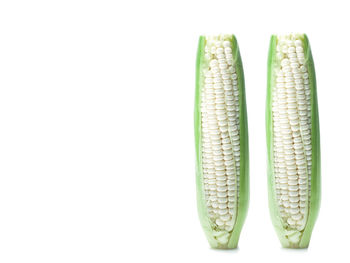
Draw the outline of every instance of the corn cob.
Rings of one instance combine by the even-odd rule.
[[[236,39],[233,35],[220,35],[218,36],[200,37],[197,57],[196,78],[195,123],[196,164],[197,200],[200,221],[211,247],[216,248],[235,248],[246,216],[249,196],[248,165],[248,141],[243,70],[239,50]]]
[[[307,36],[303,34],[291,34],[271,37],[268,64],[268,85],[266,114],[267,126],[268,166],[269,194],[269,204],[272,221],[283,247],[296,248],[303,248],[308,247],[313,227],[318,214],[320,198],[320,152],[318,112],[315,74],[313,61]]]

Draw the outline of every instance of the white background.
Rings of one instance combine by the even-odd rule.
[[[333,260],[337,256],[344,262],[349,259],[349,174],[349,105],[350,19],[347,1],[247,1],[152,1],[61,1],[1,1],[0,8],[0,262],[196,262],[304,262]],[[248,216],[241,235],[239,249],[232,251],[220,251],[210,249],[199,223],[196,210],[194,140],[193,123],[195,60],[198,36],[209,33],[234,33],[238,39],[245,71],[250,142],[251,198]],[[311,42],[317,75],[321,131],[322,161],[322,202],[320,212],[308,250],[287,250],[281,248],[269,218],[267,195],[265,128],[266,67],[269,40],[271,33],[306,32]]]

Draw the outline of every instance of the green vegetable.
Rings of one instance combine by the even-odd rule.
[[[270,215],[278,236],[283,247],[292,248],[303,248],[308,247],[312,231],[318,214],[320,202],[320,143],[318,109],[315,72],[310,46],[307,36],[303,34],[290,34],[276,37],[274,34],[271,38],[268,62],[268,80],[266,118],[266,122],[268,157],[268,183]]]
[[[246,110],[243,68],[236,38],[232,35],[221,35],[217,36],[201,36],[199,42],[196,69],[195,128],[197,201],[200,221],[211,247],[216,248],[236,248],[242,227],[247,213],[249,198],[249,165],[247,115]]]

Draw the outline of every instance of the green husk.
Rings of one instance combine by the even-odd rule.
[[[201,130],[201,88],[203,84],[201,72],[204,65],[205,67],[204,56],[204,49],[206,40],[204,36],[200,36],[199,41],[196,66],[196,83],[195,100],[194,121],[196,156],[196,175],[197,197],[197,203],[199,218],[203,229],[211,247],[213,248],[226,249],[232,249],[237,247],[238,242],[242,227],[244,223],[248,209],[249,197],[249,162],[248,139],[247,117],[243,69],[239,49],[236,38],[232,34],[232,49],[233,59],[236,66],[236,71],[238,78],[240,113],[240,185],[239,189],[240,193],[237,212],[236,221],[233,230],[230,234],[228,243],[224,244],[220,243],[220,237],[222,233],[215,231],[208,215],[206,206],[203,182],[202,161],[202,147],[201,143],[202,139]]]
[[[316,80],[314,65],[309,42],[307,37],[304,33],[303,38],[303,44],[305,56],[305,64],[307,67],[309,74],[309,82],[311,93],[311,134],[312,156],[311,193],[308,214],[305,229],[301,233],[301,237],[296,237],[300,234],[299,231],[286,229],[279,215],[279,213],[275,190],[274,161],[273,136],[272,103],[272,96],[274,85],[275,74],[274,69],[276,66],[276,46],[277,36],[273,35],[270,41],[270,46],[268,58],[268,75],[267,92],[266,115],[266,127],[268,158],[268,182],[269,204],[271,219],[278,236],[283,247],[290,248],[307,248],[309,244],[313,228],[317,218],[320,205],[321,188],[320,183],[320,145],[319,122],[317,97]]]

